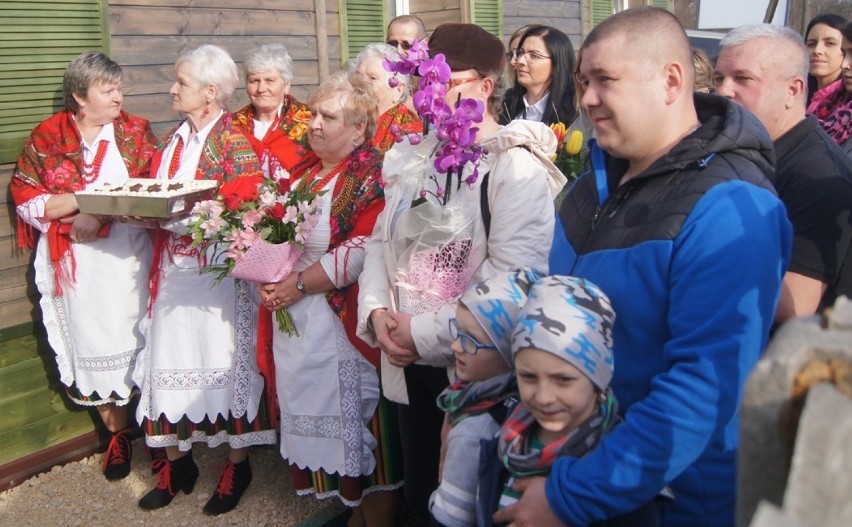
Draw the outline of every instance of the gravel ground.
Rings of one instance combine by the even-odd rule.
[[[336,500],[320,501],[311,496],[298,497],[292,488],[288,470],[276,447],[253,448],[251,455],[253,481],[235,510],[217,517],[204,516],[202,509],[214,490],[226,456],[226,448],[209,449],[204,445],[196,445],[193,456],[201,474],[191,495],[180,492],[169,506],[153,512],[138,509],[137,502],[156,482],[150,471],[150,461],[140,438],[134,442],[131,474],[123,480],[109,483],[101,474],[100,465],[103,454],[97,454],[77,462],[55,467],[51,471],[32,478],[18,486],[0,494],[0,527],[87,527],[172,526],[177,527],[214,526],[248,526],[281,527],[293,525],[324,509],[331,507]]]

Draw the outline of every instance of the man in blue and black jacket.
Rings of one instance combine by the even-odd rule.
[[[689,44],[680,23],[668,12],[653,8],[635,8],[618,13],[598,25],[586,39],[580,52],[577,78],[583,107],[595,128],[598,145],[592,145],[592,169],[573,185],[560,210],[550,260],[550,273],[580,276],[598,284],[609,297],[618,316],[614,329],[615,372],[611,385],[621,404],[625,422],[586,457],[558,459],[549,477],[521,481],[522,500],[497,514],[495,521],[514,521],[516,526],[565,524],[580,527],[629,512],[665,490],[660,506],[661,526],[718,527],[733,526],[739,406],[746,377],[766,344],[791,248],[791,226],[770,182],[774,153],[768,133],[753,115],[721,97],[692,93],[694,75]]]

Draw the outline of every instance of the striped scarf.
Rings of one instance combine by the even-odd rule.
[[[542,449],[531,448],[533,433],[537,427],[537,422],[529,410],[522,404],[518,404],[503,424],[499,433],[498,454],[500,461],[514,477],[523,477],[547,474],[551,466],[556,459],[563,456],[582,457],[595,448],[599,443],[602,437],[620,423],[621,419],[618,415],[618,403],[610,388],[605,393],[605,401],[598,406],[597,411],[567,436],[546,445]]]
[[[487,412],[504,401],[517,395],[517,385],[514,372],[510,372],[481,381],[473,382],[461,380],[457,380],[437,397],[437,406],[447,414],[451,425],[455,425],[466,418]]]

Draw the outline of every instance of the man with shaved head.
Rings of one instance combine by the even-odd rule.
[[[598,285],[609,297],[616,314],[613,331],[614,373],[611,386],[624,421],[601,439],[598,447],[583,458],[560,457],[547,478],[528,478],[516,486],[524,494],[516,504],[495,513],[495,521],[512,521],[514,526],[589,525],[625,514],[654,499],[658,501],[661,526],[718,527],[734,525],[735,461],[738,438],[738,410],[745,379],[766,344],[790,250],[791,230],[785,211],[770,182],[773,157],[771,140],[755,117],[726,98],[693,93],[693,67],[689,43],[677,19],[665,10],[642,7],[625,10],[603,21],[589,35],[581,48],[576,78],[582,107],[595,128],[598,143],[591,146],[592,170],[573,184],[560,209],[550,260],[550,273],[580,276]],[[551,404],[542,399],[542,412]],[[584,352],[580,342],[574,352]]]
[[[794,228],[793,250],[789,269],[784,278],[782,294],[776,315],[776,324],[795,316],[810,315],[833,305],[838,295],[852,296],[852,162],[843,150],[825,132],[814,116],[806,116],[808,50],[800,36],[789,28],[762,23],[735,28],[723,38],[714,78],[718,95],[730,98],[751,111],[761,120],[774,142],[777,157],[775,185]]]

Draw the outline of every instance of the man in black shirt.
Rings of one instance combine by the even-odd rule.
[[[800,36],[788,28],[762,24],[737,27],[723,38],[714,76],[717,94],[734,100],[753,112],[765,126],[773,140],[777,155],[775,185],[794,227],[793,254],[784,282],[775,320],[778,324],[792,317],[812,314],[832,305],[839,295],[852,296],[852,161],[836,143],[826,135],[814,116],[806,116],[805,105],[807,88],[808,52]]]

